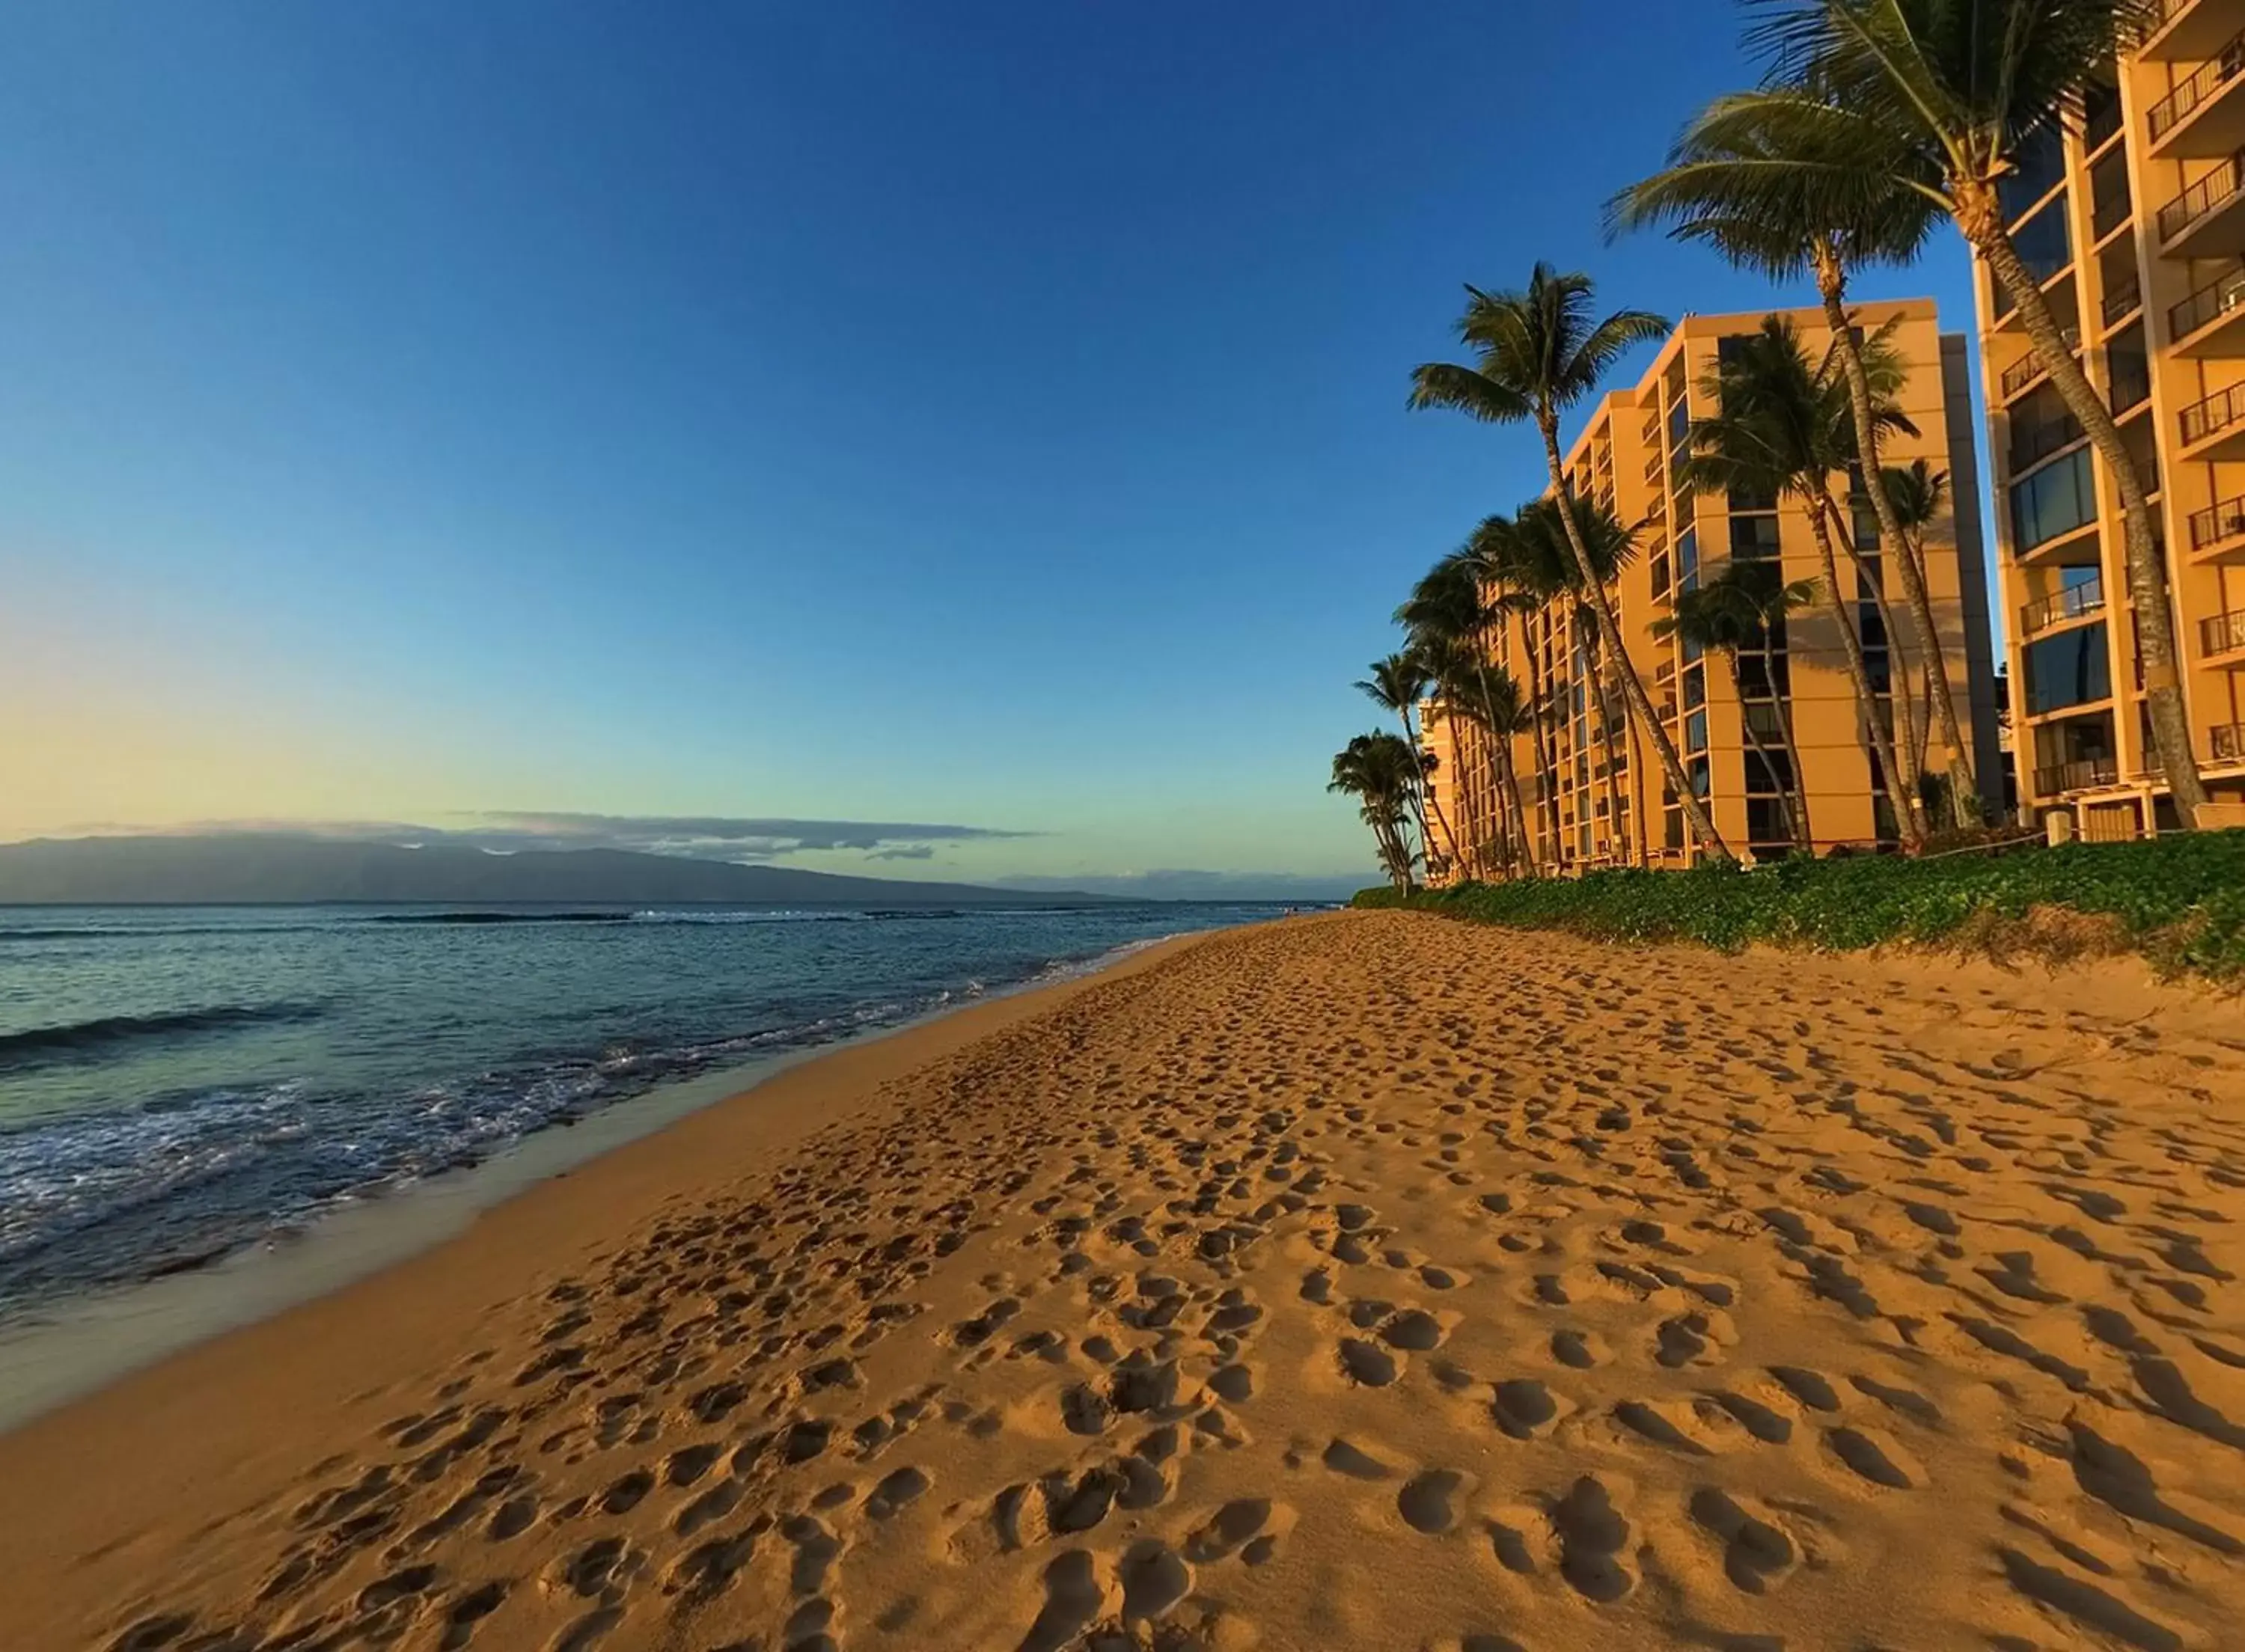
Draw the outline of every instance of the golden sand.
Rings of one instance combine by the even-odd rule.
[[[1400,915],[1347,914],[1223,935],[811,1064],[489,1213],[462,1239],[361,1285],[190,1352],[0,1440],[0,1647],[547,1649],[1250,1647],[1278,1649],[2220,1649],[2245,1638],[2245,1011],[2112,964],[2052,978],[1943,962],[1621,950]]]

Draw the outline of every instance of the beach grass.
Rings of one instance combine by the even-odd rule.
[[[2020,848],[1912,859],[1888,856],[1787,858],[1745,870],[1726,863],[1685,871],[1611,870],[1570,879],[1527,880],[1404,893],[1384,886],[1358,894],[1357,906],[1419,910],[1477,923],[1565,931],[1615,942],[1692,942],[1729,951],[1756,943],[1841,952],[1898,943],[2056,961],[2090,953],[2140,952],[2164,972],[2245,981],[2245,830],[2170,835],[2135,843]]]

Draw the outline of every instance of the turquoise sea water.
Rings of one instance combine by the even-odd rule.
[[[0,909],[0,1322],[91,1290],[193,1265],[406,1181],[471,1162],[531,1132],[566,1124],[674,1080],[898,1024],[988,992],[1089,967],[1118,951],[1170,935],[1273,917],[1272,906],[1110,906],[1068,911],[506,909],[476,912],[408,907]]]

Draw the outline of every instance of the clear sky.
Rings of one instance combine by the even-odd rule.
[[[1679,314],[1808,301],[1652,237],[1604,244],[1602,200],[1648,169],[1696,105],[1749,78],[1726,4],[1049,3],[383,0],[377,5],[13,0],[0,33],[0,836],[212,820],[408,823],[470,830],[496,816],[639,816],[811,823],[739,840],[805,867],[959,877],[1124,877],[1159,870],[1368,879],[1370,843],[1348,803],[1322,792],[1331,752],[1378,715],[1348,685],[1394,638],[1387,616],[1409,581],[1489,510],[1516,506],[1543,482],[1533,437],[1403,409],[1408,368],[1447,351],[1463,282],[1516,287],[1538,257],[1597,274],[1604,301]],[[1862,296],[1931,293],[1955,328],[1970,319],[1965,257],[1946,239],[1916,270],[1868,276]],[[1023,836],[826,829],[838,823],[947,823]]]

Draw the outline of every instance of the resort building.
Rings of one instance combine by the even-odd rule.
[[[1672,334],[1635,387],[1606,395],[1566,457],[1571,488],[1636,529],[1636,552],[1611,588],[1625,647],[1726,843],[1760,855],[1893,843],[1896,825],[1875,775],[1837,625],[1821,597],[1780,622],[1767,658],[1723,659],[1655,630],[1676,599],[1736,558],[1777,562],[1786,583],[1823,579],[1805,504],[1693,493],[1677,484],[1692,420],[1715,411],[1706,382],[1730,342],[1758,332],[1766,317],[1758,314],[1689,317]],[[1509,740],[1539,866],[1547,872],[1615,864],[1688,865],[1696,851],[1651,747],[1630,726],[1586,616],[1565,600],[1502,620],[1487,646],[1523,691],[1550,708],[1543,729]],[[1948,506],[1923,532],[1923,553],[1938,639],[1978,788],[1990,806],[1999,806],[2002,775],[1964,338],[1942,335],[1932,301],[1857,304],[1854,319],[1867,334],[1883,329],[1911,370],[1896,399],[1916,431],[1889,436],[1881,457],[1891,468],[1922,458],[1948,478]],[[1434,827],[1437,880],[1501,874],[1499,770],[1480,725],[1434,701],[1422,708],[1427,744],[1435,761],[1430,796],[1449,829]],[[1894,675],[1870,581],[1882,580],[1876,519],[1858,500],[1853,556],[1839,554],[1839,593],[1862,640],[1882,720],[1891,721]],[[1800,765],[1811,843],[1796,844],[1788,828],[1787,733]],[[1784,312],[1812,360],[1821,362],[1831,341],[1821,309]],[[1905,629],[1909,617],[1895,580],[1889,606]],[[1457,840],[1463,867],[1449,863],[1448,837]]]
[[[2245,10],[2234,0],[2168,0],[2162,26],[2088,97],[2079,130],[2046,129],[2029,143],[2000,193],[2014,239],[2091,379],[2112,407],[2148,492],[2163,552],[2194,755],[2214,803],[2213,823],[2245,823]],[[2148,735],[2126,568],[2121,502],[2113,477],[2036,362],[2013,302],[1983,265],[1976,275],[2016,733],[2020,805],[2031,816],[2067,810],[2087,836],[2121,839],[2177,823]]]

